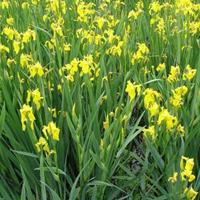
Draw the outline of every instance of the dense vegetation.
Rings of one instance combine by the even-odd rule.
[[[200,187],[200,84],[200,2],[188,0],[87,0],[0,0],[0,188],[0,198],[6,200],[48,200],[79,200],[144,199],[175,200],[188,199],[192,200],[199,199],[198,194]]]

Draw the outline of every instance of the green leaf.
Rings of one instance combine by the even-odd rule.
[[[6,113],[5,106],[5,102],[4,104],[1,111],[0,120],[0,136],[3,130],[5,121]]]

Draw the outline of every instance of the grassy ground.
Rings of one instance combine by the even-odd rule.
[[[7,200],[36,200],[71,200],[144,199],[174,200],[189,199],[199,199],[198,194],[200,187],[200,172],[199,168],[200,160],[200,49],[200,2],[188,0],[171,0],[161,1],[139,0],[87,0],[0,0],[0,143],[0,198]]]

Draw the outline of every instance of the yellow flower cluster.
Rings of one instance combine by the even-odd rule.
[[[78,16],[77,20],[81,22],[88,23],[88,22],[91,17],[95,12],[94,8],[93,10],[94,4],[92,3],[86,3],[83,1],[79,2],[77,4],[77,12]]]
[[[66,6],[67,8],[66,3],[64,0],[48,0],[47,2],[47,6],[48,10],[55,14],[60,15],[60,13],[65,14],[66,12]]]
[[[10,41],[13,41],[12,46],[13,44],[13,49],[16,54],[18,54],[20,50],[24,49],[24,45],[31,42],[31,41],[35,41],[36,39],[36,32],[33,30],[29,29],[23,33],[19,33],[18,31],[13,28],[7,26],[3,28],[2,34],[6,36]],[[11,21],[11,19],[8,20]]]
[[[193,36],[199,33],[200,31],[199,20],[198,16],[200,8],[199,3],[195,3],[194,4],[192,0],[177,0],[173,3],[165,2],[162,3],[156,0],[150,3],[149,8],[150,20],[150,24],[155,32],[166,42],[168,39],[166,32],[166,28],[167,29],[171,30],[173,36],[175,34],[180,34],[179,29],[180,22],[182,24],[183,28],[184,29],[180,31],[184,34],[184,37],[188,37],[188,32]],[[174,16],[174,13],[186,18],[188,19],[187,23],[186,24],[184,20],[182,21],[177,20]],[[166,12],[168,13],[166,16]]]
[[[48,125],[43,127],[42,131],[47,139],[49,135],[50,136],[54,139],[53,140],[59,141],[59,137],[60,129],[55,126],[57,125],[53,122],[50,122]]]
[[[44,74],[44,70],[42,66],[38,61],[37,63],[29,66],[30,77],[34,77],[37,76],[42,77]]]
[[[9,53],[10,50],[9,49],[7,46],[0,44],[0,53],[7,53],[5,52]]]
[[[164,70],[165,70],[166,66],[165,63],[162,63],[158,65],[156,69],[156,71],[161,72]]]
[[[160,109],[159,102],[161,101],[162,97],[162,95],[158,92],[150,88],[149,88],[145,89],[145,90],[143,94],[144,94],[144,107],[149,111],[150,115],[150,117],[156,116],[159,112],[159,107]]]
[[[185,69],[185,72],[183,74],[183,80],[187,80],[190,81],[195,77],[196,73],[196,69],[192,69],[190,65],[187,65]]]
[[[56,21],[58,22],[54,22],[51,24],[51,28],[53,31],[53,38],[57,38],[55,37],[58,36],[63,37],[63,32],[62,28],[64,24],[64,22],[61,18],[61,20]]]
[[[32,64],[33,60],[33,59],[31,54],[23,54],[23,52],[20,56],[20,64],[22,68],[29,68],[31,62]]]
[[[196,192],[191,186],[190,188],[186,188],[184,191],[184,193],[185,193],[188,200],[195,200],[198,194],[197,190]]]
[[[172,97],[170,97],[170,103],[176,108],[180,108],[181,106],[182,104],[183,106],[183,98],[186,94],[188,92],[188,88],[186,86],[182,86],[177,88],[173,90],[172,91]]]
[[[47,141],[44,137],[41,136],[39,139],[39,140],[35,145],[38,153],[39,152],[43,150],[46,154],[47,155],[51,154],[50,153],[50,149]]]
[[[48,143],[49,135],[53,140],[58,141],[59,141],[59,137],[60,129],[55,126],[57,125],[53,122],[50,122],[48,125],[43,127],[42,131],[45,137],[41,136],[36,144],[35,144],[37,152],[45,151],[43,152],[48,156],[54,153],[56,152],[54,150],[50,150],[50,148]]]
[[[38,89],[31,91],[32,90],[28,90],[27,93],[27,100],[26,98],[27,104],[31,101],[31,97],[33,101],[33,102],[36,106],[37,110],[39,110],[41,106],[41,103],[43,102],[41,102],[43,98],[42,99],[41,94],[39,90],[40,89]]]
[[[166,24],[164,19],[161,15],[162,12],[161,11],[168,6],[165,4],[160,4],[159,1],[153,1],[149,6],[149,13],[151,17],[150,22],[150,24],[153,28],[155,32],[157,32],[160,37],[164,40],[166,40],[166,32],[165,27],[166,29]]]
[[[193,21],[195,22],[191,22],[189,25],[189,30],[192,36],[194,36],[200,32],[200,21]]]
[[[67,64],[59,70],[59,74],[62,75],[63,73],[63,75],[67,74],[66,78],[68,79],[66,80],[74,81],[74,77],[77,71],[78,72],[80,68],[80,76],[83,77],[81,76],[88,74],[92,81],[95,77],[97,77],[99,76],[99,72],[100,70],[95,62],[94,63],[93,56],[91,55],[86,55],[88,56],[83,56],[85,57],[81,60],[79,60],[75,58],[68,64]]]
[[[81,68],[81,72],[80,74],[81,76],[85,74],[89,74],[91,76],[93,71],[94,73],[95,71],[95,70],[97,67],[96,63],[93,61],[93,56],[91,55],[87,55],[89,56],[85,56],[82,60],[79,61],[79,67]],[[96,74],[97,76],[99,75],[97,74]]]
[[[97,126],[101,151],[107,147],[113,149],[112,145],[118,148],[124,141],[128,129],[124,124],[133,123],[130,119],[133,115],[133,106],[138,106],[136,110],[139,114],[143,108],[146,112],[141,121],[145,123],[143,133],[145,143],[149,138],[155,147],[162,151],[162,144],[170,145],[174,142],[170,148],[175,151],[180,143],[190,137],[190,125],[197,123],[195,109],[198,105],[192,106],[192,119],[196,123],[189,123],[183,118],[190,114],[190,110],[183,106],[191,103],[193,95],[193,87],[198,93],[198,85],[193,83],[197,72],[198,66],[191,67],[187,62],[196,63],[191,55],[198,50],[200,29],[200,4],[190,0],[161,1],[157,0],[146,1],[102,0],[97,3],[91,3],[92,1],[77,0],[73,2],[64,0],[26,0],[22,2],[14,0],[0,0],[0,19],[1,25],[0,62],[2,69],[2,80],[6,80],[6,86],[14,90],[12,98],[14,107],[19,102],[23,102],[20,111],[22,131],[31,130],[37,139],[34,143],[37,152],[43,152],[47,155],[51,155],[56,150],[55,145],[61,139],[60,130],[54,121],[58,118],[60,127],[67,128],[70,132],[77,131],[84,132],[88,127],[86,118],[92,117],[95,123],[100,120]],[[182,156],[180,173],[176,172],[168,179],[174,184],[179,178],[186,185],[186,183],[192,184],[195,179],[193,172],[194,160]],[[189,185],[182,190],[188,199],[194,199],[198,193]],[[84,166],[84,156],[81,151],[83,144],[73,145],[78,151],[78,165]],[[113,134],[102,136],[102,131],[109,132],[115,131],[116,145],[108,142],[113,138]],[[16,9],[21,11],[20,17],[27,17],[27,22],[21,24],[17,12],[12,12]],[[71,137],[80,143],[84,142],[84,135]],[[48,113],[51,121],[42,127],[38,127],[49,119]],[[65,126],[60,125],[64,122],[63,119],[67,119]],[[164,162],[168,155],[169,151],[163,157]],[[103,110],[103,112],[98,112],[98,106]],[[126,90],[120,96],[122,88]],[[136,105],[136,100],[142,98]],[[66,106],[64,99],[68,102]],[[76,115],[76,110],[80,116]],[[95,127],[91,126],[91,131]],[[100,160],[100,164],[105,162]]]
[[[24,104],[22,108],[20,109],[21,117],[22,130],[25,131],[26,129],[27,122],[28,123],[30,123],[30,126],[33,131],[34,127],[35,116],[34,116],[32,108],[28,105]]]
[[[109,54],[113,55],[114,56],[119,56],[120,57],[122,52],[123,42],[124,41],[119,41],[117,45],[114,45],[107,50],[106,53]]]
[[[147,132],[155,141],[155,136],[156,134],[154,133],[155,127],[162,127],[163,124],[166,128],[166,130],[171,132],[176,130],[181,136],[184,136],[185,131],[184,127],[180,124],[177,117],[171,114],[170,114],[169,110],[160,105],[162,98],[161,94],[158,92],[150,88],[146,88],[144,92],[144,106],[149,113],[150,121],[150,123],[154,123],[154,125],[149,126],[152,128],[148,129],[145,129],[144,134],[147,135]],[[184,86],[180,87],[179,87],[174,90],[172,90],[173,94],[174,95],[170,98],[170,102],[174,104],[172,105],[177,107],[178,109],[181,104],[182,106],[182,100],[183,96],[187,93],[188,89]]]
[[[175,116],[171,115],[167,109],[162,108],[159,114],[159,115],[158,119],[157,124],[160,125],[163,123],[166,125],[166,129],[170,131],[174,128],[175,128],[178,122],[178,120]]]
[[[75,74],[78,70],[79,61],[75,58],[68,64],[67,64],[59,70],[59,74],[61,75],[66,72],[67,72],[68,76],[67,74],[67,79],[71,81],[74,81],[74,78]]]
[[[148,59],[147,55],[149,54],[149,50],[145,43],[138,43],[138,49],[136,53],[134,53],[131,60],[132,64],[134,64],[140,62],[146,62]]]
[[[184,184],[185,189],[183,189],[183,192],[185,196],[189,200],[194,200],[198,194],[198,192],[194,190],[192,186],[191,185],[188,189],[187,185],[195,180],[195,175],[193,175],[193,174],[194,160],[193,158],[189,158],[184,156],[181,157],[180,166],[180,175],[181,181],[186,182],[186,188]],[[178,178],[179,174],[178,172],[174,172],[173,176],[169,177],[168,180],[168,181],[172,183],[176,183]]]
[[[173,82],[177,82],[180,78],[181,73],[180,72],[180,68],[177,64],[177,66],[171,66],[170,72],[167,78],[168,82],[173,83]],[[185,68],[184,73],[183,71],[182,79],[185,80],[191,81],[195,76],[196,74],[196,69],[192,69],[190,65],[187,65]]]
[[[130,97],[130,101],[134,101],[135,97],[140,94],[141,89],[141,85],[136,85],[130,81],[128,81],[127,84],[125,91],[127,92],[129,97]]]
[[[177,13],[180,12],[184,14],[182,15],[189,15],[193,16],[194,14],[194,10],[193,12],[194,6],[191,0],[176,0],[176,4],[175,2],[176,7],[176,11]]]
[[[9,8],[10,4],[11,3],[7,0],[2,0],[4,1],[0,2],[0,7],[2,10],[7,9]]]
[[[150,15],[154,15],[160,13],[162,8],[162,5],[158,2],[160,1],[153,1],[149,6],[149,11]]]
[[[190,182],[194,181],[195,180],[195,176],[192,173],[194,165],[194,159],[192,158],[190,158],[182,156],[180,164],[181,172],[181,177],[183,181],[187,181],[186,180]]]
[[[31,41],[35,41],[36,39],[36,35],[35,31],[34,31],[30,29],[27,30],[27,31],[23,33],[22,40],[23,43],[27,43]]]
[[[156,135],[155,126],[153,126],[155,125],[151,126],[143,130],[144,136],[146,138],[150,137],[153,141],[154,140],[156,139]]]
[[[166,34],[165,36],[166,32],[165,29],[166,25],[164,19],[162,17],[156,16],[155,17],[151,19],[150,24],[152,26],[156,25],[155,29],[154,27],[155,31],[159,34],[159,36],[165,40],[166,40]]]
[[[167,79],[170,83],[175,82],[179,80],[180,71],[180,67],[178,65],[176,66],[171,66],[170,73],[171,74],[169,74]]]
[[[143,9],[144,7],[143,2],[138,2],[136,5],[136,9],[135,10],[131,10],[128,14],[128,19],[131,20],[135,20],[143,13]]]

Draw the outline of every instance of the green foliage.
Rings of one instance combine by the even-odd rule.
[[[0,0],[0,144],[0,199],[11,200],[30,200],[34,199],[51,200],[89,200],[155,199],[162,200],[190,199],[185,191],[188,186],[198,192],[200,188],[200,176],[199,165],[200,141],[199,137],[200,123],[200,52],[200,23],[200,6],[199,1],[154,1],[104,0],[100,1],[58,0]],[[191,171],[196,177],[192,182],[184,181],[181,175],[182,171],[180,164],[182,156],[194,159],[194,166]],[[159,105],[156,116],[151,116],[151,110],[145,106],[145,92],[148,87],[158,92],[162,96],[154,99]],[[172,91],[181,86],[186,86],[188,90],[183,99],[183,104],[178,109],[171,104]],[[176,117],[179,122],[169,131],[164,120],[159,124],[159,118],[164,108],[170,113],[166,121],[171,117]],[[172,66],[178,66],[180,72],[173,82],[168,81]],[[189,71],[195,72],[191,79],[183,79],[188,65],[192,66]],[[179,173],[174,184],[168,180],[173,176],[174,172]],[[155,141],[149,131],[151,126],[155,126]],[[165,63],[164,70],[157,70],[157,65]],[[179,123],[184,129],[182,136],[178,130]],[[55,139],[55,134],[59,134],[59,140]],[[49,127],[52,121],[56,127]],[[25,120],[25,130],[23,126],[23,116]],[[24,110],[24,105],[30,106]]]

